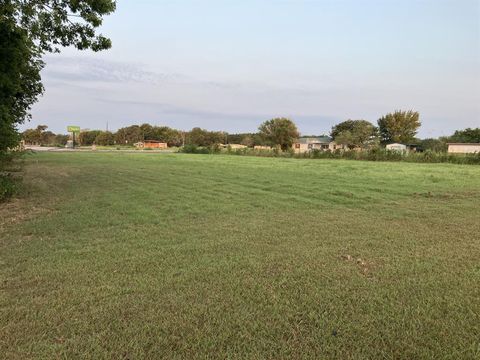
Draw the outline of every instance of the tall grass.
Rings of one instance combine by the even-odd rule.
[[[405,153],[383,149],[373,149],[361,151],[345,151],[341,150],[331,151],[321,151],[315,149],[309,152],[301,153],[296,153],[292,150],[286,151],[282,151],[278,149],[266,150],[258,150],[250,148],[238,149],[232,149],[228,148],[222,151],[217,147],[198,147],[194,145],[187,145],[180,149],[179,152],[197,154],[215,154],[219,153],[244,156],[272,157],[293,158],[322,159],[343,159],[350,160],[407,162],[420,163],[446,163],[461,164],[480,165],[480,153],[470,154],[454,154],[443,152],[436,152],[428,150],[424,152],[407,152]]]
[[[20,173],[21,168],[23,163],[22,158],[23,152],[17,151],[8,151],[6,152],[0,152],[0,203],[4,201],[14,195],[19,190],[21,178]]]

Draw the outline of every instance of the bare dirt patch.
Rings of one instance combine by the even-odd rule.
[[[372,271],[374,267],[374,266],[373,262],[364,260],[360,257],[353,256],[348,254],[344,255],[341,255],[341,259],[352,264],[352,266],[355,265],[360,273],[365,276],[373,276]]]

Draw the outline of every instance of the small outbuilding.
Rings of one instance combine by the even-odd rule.
[[[242,149],[244,149],[248,147],[248,146],[241,144],[217,144],[222,148],[228,149],[229,148],[233,150]]]
[[[144,140],[146,141],[134,143],[134,146],[140,149],[146,149],[144,148],[153,149],[167,149],[168,147],[167,143],[155,140]]]
[[[407,151],[407,147],[405,144],[397,143],[394,143],[386,145],[386,149],[392,151],[402,152],[406,152]]]
[[[480,143],[448,143],[448,153],[464,153],[462,154],[471,153],[480,153]]]
[[[244,149],[248,147],[247,146],[242,144],[227,144],[226,146],[228,149],[228,147],[234,150],[240,149]]]
[[[404,152],[422,152],[422,148],[419,145],[415,144],[405,144],[397,143],[394,143],[386,145],[386,149],[391,151]]]

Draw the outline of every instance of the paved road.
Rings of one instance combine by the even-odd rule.
[[[68,150],[70,149],[68,149],[53,147],[46,147],[31,145],[26,145],[25,148],[27,150],[40,151],[38,152],[49,151]]]
[[[113,150],[103,149],[93,150],[90,148],[80,148],[72,149],[68,148],[52,147],[46,147],[30,145],[25,145],[25,149],[34,151],[39,152],[113,152],[136,153],[172,153],[176,151],[174,150],[132,150],[121,150],[111,149]]]

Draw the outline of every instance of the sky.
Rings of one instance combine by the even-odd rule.
[[[23,129],[46,123],[53,132],[65,133],[67,125],[77,125],[82,128],[115,130],[127,125],[147,123],[187,130],[197,126],[211,130],[223,130],[231,133],[256,131],[261,122],[279,116],[292,118],[303,135],[328,133],[334,124],[349,119],[365,119],[374,123],[384,114],[399,109],[419,111],[422,123],[419,137],[447,136],[457,129],[480,126],[480,0],[155,0],[118,0],[116,12],[106,18],[99,31],[112,39],[113,49],[97,53],[66,48],[59,54],[45,55],[46,68],[41,72],[46,91],[32,110],[33,119]]]

